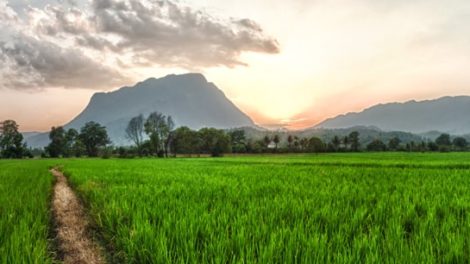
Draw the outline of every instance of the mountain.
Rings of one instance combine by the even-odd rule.
[[[461,135],[470,133],[470,96],[460,96],[456,97],[445,97],[433,100],[421,101],[411,101],[403,103],[398,103],[380,104],[367,109],[358,113],[350,113],[326,120],[314,127],[328,129],[341,128],[345,128],[357,126],[368,126],[376,127],[385,131],[402,131],[420,134],[426,133],[430,131],[437,132],[443,132],[457,135]]]
[[[24,132],[20,133],[23,135],[24,140],[26,140],[30,138],[39,135],[37,134],[41,134],[41,132],[37,132],[33,131],[34,132]]]
[[[250,126],[255,126],[254,122],[231,102],[214,84],[207,81],[202,74],[186,74],[182,75],[169,75],[159,79],[151,78],[139,83],[132,87],[124,87],[112,92],[94,94],[84,111],[63,127],[72,128],[79,130],[86,122],[94,121],[106,126],[108,133],[114,145],[124,145],[129,143],[125,136],[125,129],[130,119],[140,114],[146,116],[150,113],[156,111],[172,116],[177,126],[187,126],[193,129],[199,129],[203,127],[213,127],[223,129]],[[34,147],[41,147],[48,144],[47,135],[41,134],[29,138],[28,145]]]

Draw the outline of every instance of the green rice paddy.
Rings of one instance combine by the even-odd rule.
[[[224,158],[103,160],[99,159],[87,159],[20,161],[0,161],[0,228],[0,260],[20,258],[47,261],[51,253],[47,247],[49,207],[52,182],[52,177],[47,174],[47,166],[60,163],[71,184],[84,202],[112,262],[127,263],[396,263],[470,263],[470,153],[427,154],[389,153],[350,154],[255,156],[229,157]]]

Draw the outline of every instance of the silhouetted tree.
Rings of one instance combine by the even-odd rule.
[[[333,146],[333,151],[336,151],[334,152],[338,151],[341,144],[341,141],[338,136],[335,135],[332,140],[331,142],[332,148]]]
[[[385,151],[387,150],[387,146],[380,140],[379,139],[375,139],[370,143],[366,147],[368,151]]]
[[[429,143],[428,141],[427,148],[428,150],[433,151],[437,151],[439,150],[439,146],[434,142],[430,141]]]
[[[265,149],[266,147],[266,150],[271,142],[271,138],[267,135],[265,135],[263,139]]]
[[[389,149],[392,150],[398,150],[399,147],[401,143],[401,140],[397,137],[395,137],[391,139],[390,140],[388,144]]]
[[[343,139],[344,150],[346,151],[350,149],[349,148],[350,141],[348,136],[345,136]]]
[[[450,151],[450,150],[452,143],[449,134],[441,134],[435,141],[435,142],[438,146],[440,151],[445,152]]]
[[[409,144],[409,149],[407,149],[411,152],[415,151],[416,149],[416,143],[413,141],[412,140]]]
[[[294,136],[294,140],[293,143],[295,150],[299,150],[298,149],[300,145],[299,138],[298,136]]]
[[[442,146],[450,146],[451,144],[450,135],[448,134],[441,134],[435,141],[437,145]]]
[[[419,149],[421,152],[425,152],[427,149],[426,142],[422,141],[419,146]]]
[[[287,140],[288,145],[288,149],[291,150],[292,148],[292,144],[293,146],[294,139],[292,135],[288,135]]]
[[[360,147],[359,136],[359,132],[355,131],[352,131],[348,136],[348,141],[350,142],[351,146],[351,150],[356,152],[359,151]]]
[[[106,128],[98,123],[92,121],[86,123],[81,129],[78,137],[85,147],[87,155],[91,157],[97,157],[99,152],[100,148],[104,147],[108,144],[111,143],[107,134]]]
[[[275,145],[275,150],[277,153],[279,142],[280,144],[280,138],[278,134],[275,134],[273,138],[273,141]]]
[[[453,140],[453,144],[456,149],[461,151],[466,149],[468,145],[468,143],[466,139],[462,137],[457,137]]]
[[[316,153],[323,152],[325,151],[326,147],[322,140],[320,138],[316,137],[313,137],[308,140],[308,151]]]
[[[303,152],[304,150],[304,152],[308,150],[308,148],[309,140],[306,138],[301,138],[299,142],[300,147]]]

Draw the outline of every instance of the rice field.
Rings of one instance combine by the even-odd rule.
[[[355,154],[238,156],[225,158],[131,159],[72,159],[41,161],[0,161],[0,228],[0,263],[49,263],[53,248],[47,240],[50,229],[48,221],[52,178],[46,171],[51,164],[60,164],[70,183],[83,201],[106,250],[111,263],[444,263],[470,263],[470,153],[427,154],[390,153],[372,154]],[[10,220],[6,215],[15,213],[15,220]]]
[[[49,203],[53,180],[48,171],[48,167],[44,161],[0,161],[0,263],[52,263],[52,254],[49,237],[50,228],[50,218]]]
[[[88,204],[91,215],[102,232],[113,261],[129,263],[348,263],[368,262],[383,263],[468,263],[470,259],[470,154],[400,154],[356,154],[293,156],[229,157],[221,159],[127,160],[79,160],[67,162],[63,168],[78,192]]]

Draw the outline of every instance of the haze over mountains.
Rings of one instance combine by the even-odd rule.
[[[470,96],[460,96],[456,97],[445,97],[433,100],[421,101],[411,101],[404,103],[398,103],[380,104],[369,108],[359,113],[350,113],[326,120],[314,127],[317,128],[325,128],[329,129],[346,128],[356,126],[366,126],[375,127],[385,131],[402,131],[421,134],[431,131],[436,131],[448,133],[456,135],[461,135],[470,133]]]
[[[109,135],[113,143],[119,145],[129,143],[125,136],[125,128],[132,117],[142,114],[146,117],[150,113],[156,111],[172,116],[177,126],[187,126],[193,129],[199,129],[203,127],[211,127],[223,129],[251,126],[256,124],[230,101],[214,84],[207,81],[202,74],[185,74],[183,75],[169,75],[159,79],[151,78],[139,83],[132,87],[125,87],[112,92],[94,94],[85,110],[63,127],[72,128],[79,130],[86,122],[94,121],[106,126]],[[36,147],[44,146],[48,144],[47,134],[39,134],[27,138],[28,145]]]
[[[193,129],[199,129],[203,127],[213,127],[223,129],[251,127],[255,130],[259,130],[252,119],[235,106],[214,84],[207,81],[202,74],[185,74],[183,75],[169,75],[159,79],[151,78],[139,83],[132,87],[124,87],[112,92],[94,94],[85,110],[63,127],[79,129],[87,122],[94,121],[106,126],[109,135],[114,145],[126,145],[130,143],[125,136],[125,129],[130,119],[140,114],[146,116],[150,113],[156,111],[173,117],[177,126],[187,126]],[[288,132],[301,136],[319,136],[323,139],[328,140],[335,134],[341,135],[355,128],[363,133],[362,138],[366,141],[372,140],[379,137],[385,140],[392,136],[398,135],[405,140],[433,139],[443,132],[458,135],[470,134],[470,96],[460,96],[458,97],[444,97],[439,99],[418,102],[394,103],[376,105],[359,113],[350,113],[329,119],[309,129],[295,132]],[[25,133],[25,139],[30,147],[45,147],[49,142],[48,133]],[[389,131],[401,131],[406,133],[381,133]],[[265,131],[254,133],[259,136]]]

